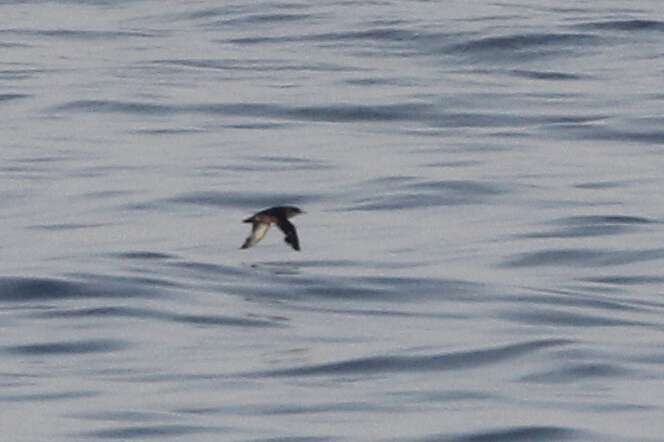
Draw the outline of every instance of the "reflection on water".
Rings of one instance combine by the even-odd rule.
[[[143,1],[113,3],[83,0],[69,3],[6,1],[0,7],[6,25],[0,27],[0,107],[3,112],[0,187],[3,268],[0,274],[0,422],[12,440],[186,440],[315,441],[348,440],[466,441],[661,440],[663,303],[659,288],[663,281],[660,145],[664,142],[660,61],[664,27],[655,3],[642,0],[619,6],[608,0],[570,7],[540,1],[486,4],[421,2],[260,3],[164,2],[159,9]],[[300,205],[308,213],[297,220],[303,251],[290,251],[279,235],[269,235],[252,250],[237,249],[248,232],[241,220],[261,209],[280,204]]]
[[[294,262],[269,262],[267,263],[254,263],[250,265],[251,268],[256,270],[270,273],[276,275],[296,275],[300,274],[301,264]]]

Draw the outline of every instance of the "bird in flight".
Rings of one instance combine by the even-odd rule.
[[[299,241],[295,227],[288,219],[305,212],[295,206],[277,206],[259,212],[244,220],[243,222],[252,224],[252,230],[240,249],[246,249],[258,243],[266,234],[269,228],[272,224],[276,224],[281,231],[285,234],[285,242],[291,245],[292,248],[298,251],[300,250]]]

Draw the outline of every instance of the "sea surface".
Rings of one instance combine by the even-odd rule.
[[[664,433],[664,1],[334,1],[8,0],[0,2],[0,423],[3,442],[123,440],[322,442],[327,441],[663,441]],[[303,251],[289,249],[275,227],[256,248],[238,250],[251,228],[240,221],[264,207],[295,204],[307,213],[294,219]]]

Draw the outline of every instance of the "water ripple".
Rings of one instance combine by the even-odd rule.
[[[387,27],[375,28],[365,30],[351,31],[344,31],[324,33],[313,34],[301,37],[302,40],[325,42],[334,42],[348,40],[355,42],[359,40],[385,41],[392,42],[402,42],[412,40],[420,39],[425,35],[429,36],[433,35],[420,31],[414,31],[401,28]],[[447,35],[445,34],[434,34],[437,35]]]
[[[107,100],[76,100],[54,107],[53,111],[82,112],[99,112],[137,114],[150,114],[161,115],[171,113],[199,113],[238,116],[269,117],[291,119],[306,121],[350,122],[363,121],[405,121],[419,119],[422,113],[430,112],[431,105],[410,103],[372,105],[359,105],[293,106],[258,103],[232,103],[181,105],[170,105],[145,102],[134,102]]]
[[[46,393],[12,394],[0,394],[0,402],[20,402],[39,403],[49,401],[60,401],[76,399],[87,399],[93,397],[98,396],[100,392],[87,390],[81,390],[79,391],[69,391],[53,393]]]
[[[94,40],[123,39],[130,37],[151,38],[164,35],[159,32],[131,31],[110,31],[88,30],[56,29],[38,29],[17,28],[13,29],[4,29],[0,30],[0,34],[7,34],[46,37],[79,40],[85,40],[83,41]]]
[[[115,307],[107,306],[93,308],[61,310],[52,310],[44,312],[35,313],[30,316],[41,318],[83,318],[122,317],[146,319],[154,319],[171,322],[188,324],[192,325],[245,327],[256,328],[281,327],[285,325],[283,320],[268,320],[218,315],[211,315],[189,314],[169,312],[153,309],[125,307]]]
[[[213,172],[230,170],[235,171],[248,171],[257,172],[264,171],[266,172],[291,171],[321,170],[333,168],[325,162],[293,157],[281,156],[256,156],[246,158],[241,162],[237,164],[228,164],[221,166],[209,166],[202,169],[209,173]]]
[[[468,281],[438,278],[384,277],[365,276],[361,277],[317,275],[305,276],[294,275],[290,277],[287,270],[277,269],[264,276],[265,283],[247,285],[242,281],[225,285],[226,289],[234,293],[255,297],[271,299],[289,299],[298,298],[307,299],[318,298],[334,300],[349,299],[379,302],[388,300],[394,302],[411,302],[416,299],[459,300],[479,300],[484,289],[481,284]],[[275,279],[276,274],[279,278]]]
[[[110,255],[121,259],[140,260],[165,260],[174,259],[178,256],[175,255],[164,253],[148,251],[132,251],[128,252],[120,253]]]
[[[43,224],[30,226],[27,228],[36,230],[57,231],[63,231],[85,229],[95,228],[102,227],[108,225],[107,223],[61,223],[57,224]]]
[[[282,437],[257,438],[249,440],[249,442],[331,442],[340,440],[338,437],[331,437],[299,436],[286,436]]]
[[[117,113],[140,114],[162,114],[177,112],[177,107],[144,102],[132,102],[108,100],[75,100],[62,105],[57,106],[53,108],[54,111],[81,112],[102,112]]]
[[[4,351],[11,354],[36,356],[39,355],[55,355],[78,354],[101,353],[113,352],[128,348],[130,345],[127,341],[107,339],[98,339],[96,340],[68,341],[66,342],[52,342],[35,344],[8,346],[3,347]]]
[[[504,186],[495,182],[483,182],[472,180],[413,181],[405,177],[396,177],[389,181],[381,180],[377,182],[369,182],[364,184],[358,193],[371,192],[372,196],[356,200],[356,204],[347,208],[346,210],[384,210],[405,209],[468,204],[476,204],[484,201],[488,198],[497,196],[507,193],[508,189]],[[373,192],[374,187],[380,187],[380,192]]]
[[[664,276],[646,275],[629,275],[611,274],[613,275],[590,278],[585,278],[584,281],[585,281],[603,284],[618,285],[628,286],[637,285],[659,285],[664,283]]]
[[[232,5],[228,5],[198,9],[195,9],[191,12],[187,12],[179,15],[178,18],[189,20],[194,20],[214,18],[231,14],[244,13],[252,9],[249,6],[240,4],[234,4]]]
[[[651,31],[664,32],[664,21],[637,19],[632,19],[628,20],[614,20],[590,22],[581,23],[574,25],[575,28],[589,30],[623,31]]]
[[[25,302],[37,300],[52,300],[72,298],[121,297],[135,297],[150,296],[157,293],[164,294],[164,288],[172,285],[164,281],[147,278],[112,277],[101,275],[91,275],[81,274],[77,276],[83,280],[46,278],[14,277],[8,276],[0,277],[0,301],[7,302]]]
[[[289,403],[261,404],[242,404],[213,407],[200,407],[180,409],[176,410],[177,413],[182,413],[200,415],[228,415],[253,416],[257,415],[268,416],[293,415],[308,415],[330,413],[348,413],[352,412],[363,413],[370,411],[395,411],[398,407],[383,405],[378,405],[366,402],[333,402],[309,404],[293,404]]]
[[[634,373],[630,370],[625,369],[613,364],[589,363],[583,363],[552,370],[541,373],[532,374],[522,377],[521,381],[527,382],[546,383],[574,383],[596,379],[632,376]]]
[[[632,251],[603,249],[581,248],[571,248],[567,249],[552,249],[534,252],[528,252],[517,255],[503,263],[502,266],[509,267],[563,266],[581,266],[585,267],[625,265],[640,262],[658,260],[664,258],[664,249],[644,249]]]
[[[595,44],[599,41],[598,37],[589,34],[571,33],[531,33],[527,34],[516,34],[492,37],[484,37],[451,45],[446,49],[446,53],[468,57],[480,57],[484,61],[490,60],[499,61],[531,60],[553,55],[557,55],[564,51],[572,53],[578,53],[582,47]]]
[[[282,24],[292,22],[305,21],[321,17],[318,15],[290,13],[266,13],[261,14],[248,14],[243,16],[220,20],[210,24],[214,26],[232,25],[245,26],[249,25],[253,26],[258,25],[267,25]]]
[[[592,140],[622,142],[628,142],[659,145],[664,143],[664,131],[654,129],[628,130],[615,127],[607,127],[603,125],[584,124],[578,125],[562,125],[552,128],[558,131],[561,137],[567,139],[572,138],[578,140]]]
[[[295,35],[259,36],[232,38],[224,42],[240,45],[275,44],[299,42],[298,43],[352,43],[356,45],[366,42],[385,43],[401,45],[408,43],[409,47],[414,49],[418,47],[439,47],[452,36],[458,34],[452,34],[437,32],[428,32],[420,29],[416,30],[394,27],[379,27],[368,29],[304,34]]]
[[[280,377],[340,375],[371,373],[436,371],[457,370],[468,368],[475,368],[516,358],[542,349],[570,344],[574,341],[560,339],[543,339],[492,348],[422,356],[380,356],[352,359],[338,362],[257,372],[249,375],[254,376]]]
[[[272,59],[255,59],[253,60],[241,59],[163,59],[161,60],[152,60],[151,64],[162,66],[162,65],[179,67],[228,71],[267,72],[291,71],[298,72],[337,72],[360,71],[363,69],[356,68],[330,63],[318,63],[297,64],[287,63],[282,60]]]
[[[635,230],[640,226],[656,223],[651,219],[643,217],[623,215],[589,215],[587,216],[572,216],[559,219],[553,222],[553,224],[561,224],[566,227],[552,231],[531,233],[517,236],[523,238],[567,238],[615,235],[630,232]]]
[[[202,192],[194,192],[188,193],[154,203],[158,205],[173,203],[182,204],[192,204],[213,207],[225,207],[248,208],[254,209],[262,207],[269,207],[280,203],[287,204],[302,204],[311,202],[320,199],[315,195],[310,195],[279,193],[237,192],[227,192],[206,191]]]
[[[81,436],[99,439],[137,439],[141,440],[147,438],[160,438],[186,436],[203,433],[220,433],[225,429],[212,427],[174,424],[166,424],[162,425],[138,426],[130,426],[113,428],[87,432],[76,436]]]
[[[27,94],[9,93],[5,93],[7,94],[0,94],[0,102],[14,101],[16,100],[23,99],[31,97],[31,95]]]
[[[504,429],[499,429],[472,433],[451,437],[444,434],[412,440],[415,442],[432,442],[436,441],[451,442],[536,442],[578,440],[579,437],[583,436],[585,440],[599,440],[597,439],[585,439],[588,434],[575,430],[562,427],[546,426],[521,426]]]
[[[584,137],[589,136],[588,123],[604,119],[605,115],[535,114],[526,115],[485,110],[480,112],[466,111],[455,111],[429,103],[412,101],[382,104],[346,103],[322,104],[303,106],[269,103],[216,103],[170,104],[140,101],[93,100],[75,100],[49,108],[51,112],[84,113],[115,113],[131,115],[147,115],[162,116],[170,114],[200,114],[214,116],[241,117],[265,119],[276,119],[301,122],[364,123],[418,122],[429,127],[437,128],[536,127],[552,127],[560,131],[562,127],[569,129],[572,124],[578,125],[578,130],[571,133],[564,132],[564,136],[573,136]],[[228,123],[229,127],[245,127],[241,124]],[[634,136],[649,138],[647,134],[641,133]],[[654,136],[658,137],[662,135],[658,131]]]
[[[558,81],[568,81],[579,80],[587,78],[583,75],[552,71],[541,71],[517,69],[510,71],[510,74],[516,77],[539,80]]]
[[[647,304],[637,303],[632,304],[631,300],[612,299],[603,294],[599,297],[589,295],[582,292],[577,292],[572,290],[550,289],[538,289],[534,295],[521,295],[509,298],[509,300],[517,305],[545,305],[548,309],[552,306],[563,306],[581,308],[585,310],[590,309],[606,310],[614,315],[617,312],[643,312],[650,308],[655,307],[652,303]]]
[[[528,324],[535,325],[561,327],[599,327],[622,326],[638,326],[655,325],[640,321],[628,320],[582,313],[576,313],[560,311],[544,310],[535,310],[529,307],[529,311],[512,312],[503,312],[500,316],[506,319]]]

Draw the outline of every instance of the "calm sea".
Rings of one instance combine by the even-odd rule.
[[[661,1],[423,1],[249,2],[149,0],[0,1],[0,429],[6,441],[170,440],[179,441],[664,441],[664,5]],[[279,204],[297,205],[308,213],[295,219],[303,251],[290,250],[276,228],[254,249],[238,250],[251,227],[240,221],[260,209]]]

